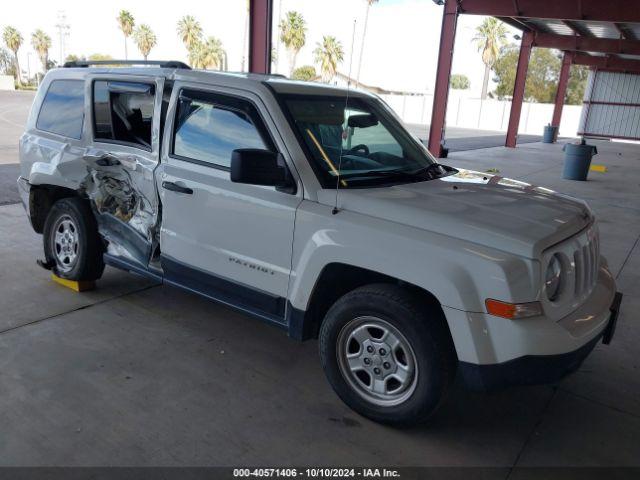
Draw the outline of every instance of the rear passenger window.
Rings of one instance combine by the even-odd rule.
[[[36,124],[37,129],[71,138],[80,139],[84,117],[84,80],[55,80],[51,84],[46,94],[41,107]]]
[[[173,152],[176,156],[225,168],[230,168],[232,150],[242,148],[273,149],[257,111],[249,102],[234,98],[216,95],[188,95],[184,91],[179,100],[175,130]]]
[[[93,90],[94,130],[95,139],[135,145],[147,149],[151,149],[151,137],[153,114],[154,110],[155,86],[150,84],[114,81],[95,81]]]

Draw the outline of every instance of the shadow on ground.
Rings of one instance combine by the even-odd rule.
[[[0,164],[0,205],[4,205],[18,203],[20,200],[17,187],[17,181],[19,174],[19,164]]]

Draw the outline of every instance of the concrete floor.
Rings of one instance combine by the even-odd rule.
[[[23,131],[34,96],[34,92],[26,91],[0,91],[0,205],[14,203],[19,200],[16,184],[16,179],[19,174],[18,157],[18,140]]]
[[[506,133],[501,131],[476,129],[459,127],[447,127],[445,137],[445,147],[451,152],[456,152],[504,146],[506,139]],[[429,132],[429,124],[405,124],[406,128],[417,137],[426,145],[428,144]],[[542,139],[542,135],[537,135],[523,134],[518,136],[517,143],[522,144],[540,142]]]
[[[514,150],[495,148],[453,154],[445,163],[480,170],[498,168],[503,175],[515,177],[587,199],[600,219],[603,249],[625,295],[617,333],[611,346],[598,346],[580,370],[557,385],[517,388],[489,395],[470,393],[456,387],[430,424],[407,430],[395,430],[363,419],[344,406],[329,387],[320,368],[316,342],[296,343],[277,329],[199,297],[169,287],[156,285],[129,274],[108,268],[96,291],[77,294],[49,281],[48,273],[34,264],[41,255],[41,238],[31,230],[20,205],[0,205],[0,414],[0,466],[103,465],[332,465],[493,466],[507,469],[490,473],[502,479],[512,466],[640,466],[640,382],[638,352],[640,332],[636,313],[640,307],[640,146],[599,142],[600,155],[593,162],[607,165],[609,173],[591,173],[589,183],[560,180],[562,145],[529,144]]]

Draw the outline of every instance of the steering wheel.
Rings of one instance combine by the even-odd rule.
[[[348,150],[348,154],[359,152],[363,152],[365,156],[368,156],[370,153],[369,147],[364,144],[360,144],[355,146]]]
[[[342,156],[340,160],[340,165],[341,169],[350,170],[356,169],[354,158],[351,158]]]

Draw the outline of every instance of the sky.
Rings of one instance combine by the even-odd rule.
[[[115,19],[121,9],[129,9],[138,24],[147,23],[156,34],[158,42],[148,58],[187,61],[187,52],[176,34],[176,23],[183,15],[192,15],[201,22],[205,35],[218,36],[227,52],[229,70],[240,71],[242,64],[247,0],[182,0],[178,2],[139,0],[90,2],[86,0],[31,0],[27,2],[9,2],[1,8],[0,29],[8,25],[16,27],[25,40],[19,53],[22,69],[26,72],[28,64],[32,73],[40,68],[38,58],[30,44],[31,33],[37,28],[44,29],[52,39],[50,58],[60,61],[60,42],[56,27],[59,12],[64,11],[70,28],[64,54],[89,55],[95,53],[108,54],[115,58],[124,58],[124,39]],[[432,0],[381,0],[370,8],[360,79],[363,83],[388,89],[415,92],[433,92],[443,7],[434,4]],[[345,59],[338,71],[348,74],[350,59],[352,78],[357,76],[366,8],[366,0],[274,0],[274,32],[280,16],[291,10],[300,11],[307,23],[307,40],[296,61],[296,66],[313,64],[313,50],[324,35],[333,35],[343,44]],[[471,80],[471,96],[479,96],[484,69],[480,54],[472,41],[474,30],[485,17],[463,16],[459,17],[452,73],[465,74]],[[277,71],[287,74],[289,70],[289,58],[283,45],[276,47],[278,54]],[[129,58],[141,58],[133,41],[129,38]]]

